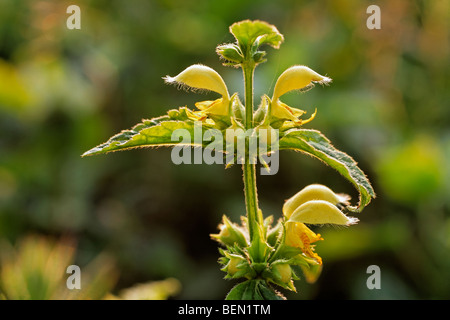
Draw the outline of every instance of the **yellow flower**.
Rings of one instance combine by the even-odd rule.
[[[359,220],[356,218],[347,216],[340,210],[336,206],[329,202],[324,200],[312,200],[308,201],[297,208],[292,214],[288,220],[294,222],[299,222],[309,224],[332,224],[350,226],[348,225],[356,224]]]
[[[275,118],[283,120],[289,120],[294,122],[299,125],[304,124],[312,120],[315,116],[316,112],[307,120],[303,120],[297,119],[306,112],[302,110],[290,107],[282,102],[281,102],[279,98],[286,93],[295,90],[299,90],[304,91],[308,90],[314,86],[314,83],[327,84],[331,82],[330,78],[322,76],[306,66],[294,66],[289,68],[281,74],[276,83],[273,94],[272,99],[267,98],[270,102],[270,115]]]
[[[321,265],[323,260],[314,252],[314,247],[310,244],[323,239],[320,234],[316,234],[305,225],[308,224],[332,224],[349,226],[358,222],[357,218],[347,216],[336,206],[340,204],[348,204],[349,197],[347,195],[335,194],[332,190],[325,186],[317,184],[313,184],[306,187],[286,201],[283,207],[283,213],[286,219],[286,233],[285,244],[289,246],[300,248],[306,256],[314,259]]]
[[[293,196],[287,200],[284,205],[282,210],[285,217],[289,219],[293,212],[301,205],[308,201],[315,200],[324,200],[329,202],[334,205],[342,204],[347,206],[350,199],[349,195],[342,194],[338,194],[334,193],[331,189],[326,186],[319,184],[311,184],[301,190]]]
[[[320,234],[316,234],[305,225],[306,224],[288,221],[286,224],[286,233],[285,244],[293,247],[300,248],[306,256],[315,260],[320,264],[322,264],[322,259],[318,254],[314,252],[314,245],[311,244],[318,241],[323,240]]]
[[[189,67],[173,78],[169,76],[164,77],[165,82],[169,84],[175,84],[182,88],[190,89],[194,91],[201,90],[213,91],[219,93],[222,97],[213,101],[204,101],[196,103],[196,107],[201,111],[190,116],[196,117],[196,120],[204,118],[209,115],[223,116],[227,116],[231,114],[231,109],[230,98],[227,87],[223,79],[216,71],[209,67],[200,64],[196,64]]]

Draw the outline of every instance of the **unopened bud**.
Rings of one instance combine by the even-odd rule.
[[[229,61],[233,62],[238,64],[243,62],[244,58],[241,49],[235,44],[223,44],[225,45],[220,45],[216,48],[216,52],[226,60]]]
[[[239,271],[238,265],[246,261],[246,260],[239,256],[238,256],[232,255],[234,256],[231,256],[226,268],[227,273],[231,276],[235,275]]]
[[[287,284],[288,283],[291,281],[292,274],[292,270],[289,264],[285,263],[280,263],[273,266],[273,268],[274,274],[280,282]]]
[[[239,226],[229,221],[229,220],[224,214],[223,219],[223,224],[219,225],[220,230],[219,234],[212,234],[211,237],[221,243],[228,246],[234,246],[234,244],[238,244],[239,246],[243,247],[247,246],[247,242],[244,233]]]

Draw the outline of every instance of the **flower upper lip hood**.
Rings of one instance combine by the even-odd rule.
[[[294,211],[301,205],[309,201],[314,200],[324,200],[329,202],[334,205],[337,205],[341,204],[348,207],[350,198],[347,194],[338,194],[334,193],[331,189],[324,185],[318,184],[311,184],[304,188],[298,192],[293,196],[287,200],[285,202],[282,209],[284,215],[288,220]]]
[[[213,91],[221,94],[223,98],[229,99],[229,95],[227,87],[224,81],[220,75],[213,69],[207,66],[199,64],[195,64],[187,68],[176,76],[174,77],[167,76],[163,78],[167,84],[177,84],[184,88],[186,87],[192,90],[196,90],[196,89]]]
[[[272,97],[272,101],[276,101],[283,95],[288,92],[295,90],[306,90],[312,87],[314,82],[322,84],[329,84],[332,80],[332,79],[321,75],[306,66],[298,65],[289,68],[282,73],[278,79],[275,85],[274,92]]]
[[[194,91],[201,90],[213,91],[219,93],[222,97],[213,101],[205,101],[197,102],[196,107],[201,111],[193,113],[190,113],[190,116],[197,119],[203,119],[209,115],[225,117],[229,117],[231,113],[230,107],[232,106],[230,102],[235,95],[230,98],[227,87],[222,77],[213,69],[207,66],[199,64],[195,64],[187,68],[176,76],[174,77],[167,76],[163,78],[167,84],[175,84],[182,88],[190,89]]]
[[[344,214],[337,206],[348,206],[350,197],[347,195],[334,193],[330,188],[320,184],[311,184],[298,192],[286,201],[282,209],[285,218],[286,234],[286,245],[300,248],[307,257],[315,259],[321,266],[322,260],[318,254],[314,252],[314,247],[310,244],[323,239],[320,234],[316,234],[305,225],[308,224],[316,225],[329,224],[348,226],[358,223],[358,219],[354,217],[350,217]]]
[[[348,216],[343,213],[337,207],[331,203],[325,200],[312,200],[306,202],[298,207],[292,214],[287,222],[297,222],[309,224],[332,224],[349,226],[350,225],[355,224],[359,221],[357,218]]]
[[[283,207],[282,211],[288,222],[312,224],[332,224],[349,226],[358,222],[358,218],[346,216],[337,206],[341,204],[347,206],[348,204],[349,196],[335,193],[329,188],[323,185],[317,184],[313,184],[304,188],[286,201]]]
[[[270,116],[275,118],[293,121],[299,124],[304,124],[314,119],[315,113],[307,120],[299,120],[298,117],[305,113],[305,111],[291,107],[280,101],[280,97],[286,93],[291,91],[298,90],[304,91],[308,90],[314,86],[314,83],[328,84],[332,81],[331,78],[326,77],[319,74],[308,67],[299,65],[297,66],[293,66],[284,71],[279,77],[275,85],[273,94],[271,99],[267,98],[270,102]]]

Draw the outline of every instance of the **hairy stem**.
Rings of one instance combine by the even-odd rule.
[[[246,151],[245,161],[243,165],[243,174],[245,198],[246,208],[250,238],[250,241],[254,239],[255,232],[258,232],[257,227],[257,222],[262,223],[260,215],[258,213],[258,203],[256,181],[256,165],[250,163],[249,150],[249,141],[247,136],[245,145]],[[248,130],[253,128],[253,78],[255,66],[254,63],[248,63],[242,65],[244,75],[245,91],[245,129]]]

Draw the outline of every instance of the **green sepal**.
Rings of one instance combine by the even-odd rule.
[[[267,236],[267,242],[270,246],[275,247],[275,246],[279,241],[282,236],[282,231],[283,227],[282,225],[281,218],[274,227],[268,229]]]
[[[210,234],[211,238],[226,246],[232,246],[236,245],[242,247],[242,248],[247,246],[247,242],[244,229],[236,224],[231,222],[224,214],[222,218],[223,223],[224,224],[220,225],[221,231],[217,234]]]
[[[258,223],[256,223],[257,228],[257,232],[255,232],[251,243],[247,250],[249,257],[252,261],[257,263],[266,261],[267,257],[269,256],[269,252],[273,250],[267,243],[265,239],[265,235],[264,226],[262,226]]]

